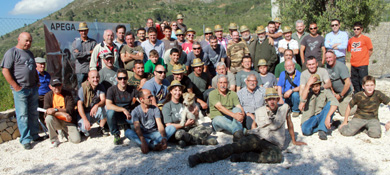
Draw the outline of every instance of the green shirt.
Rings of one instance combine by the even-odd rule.
[[[209,101],[210,115],[209,115],[211,119],[215,118],[217,116],[223,116],[224,114],[219,111],[215,106],[218,102],[220,102],[222,106],[228,109],[228,110],[232,110],[235,107],[240,104],[239,101],[238,97],[236,93],[236,92],[228,90],[227,94],[225,96],[219,93],[218,89],[214,89],[216,90],[211,91],[209,95]]]
[[[305,106],[305,108],[302,115],[301,122],[302,124],[307,120],[311,118],[311,117],[320,113],[328,102],[330,102],[330,105],[333,106],[338,106],[339,104],[338,100],[336,98],[329,89],[321,89],[319,93],[320,94],[314,94],[313,91],[310,90],[310,91],[308,95],[306,105],[308,105],[310,106],[306,107],[308,106]]]
[[[278,78],[279,78],[281,72],[285,71],[285,66],[284,68],[285,61],[280,63],[276,66],[275,71],[275,77]],[[299,71],[299,72],[303,72],[301,70],[301,66],[299,64],[295,63],[295,69]]]
[[[355,94],[352,98],[352,99],[349,103],[349,104],[351,108],[355,105],[357,105],[357,109],[355,114],[354,117],[362,119],[378,119],[378,110],[380,103],[383,103],[387,105],[390,101],[390,98],[381,92],[377,90],[375,90],[373,94],[370,96],[366,96],[364,92],[362,91]]]
[[[160,58],[162,57],[158,58],[157,62],[155,65],[150,59],[145,63],[144,68],[144,72],[147,73],[153,73],[156,66],[157,65],[163,65],[166,70],[167,68],[167,67],[162,58]]]

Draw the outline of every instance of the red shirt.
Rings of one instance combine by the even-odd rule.
[[[366,36],[361,34],[358,38],[354,37],[353,36],[350,40],[349,38],[347,50],[349,52],[351,52],[351,66],[356,67],[365,66],[369,65],[369,59],[370,55],[369,54],[369,50],[373,49],[372,43],[370,38]]]

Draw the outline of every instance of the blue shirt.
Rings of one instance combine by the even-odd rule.
[[[282,94],[283,94],[287,91],[294,88],[287,79],[286,77],[286,73],[285,72],[287,71],[282,71],[284,72],[281,72],[278,83],[277,85],[281,87],[282,87]],[[292,79],[294,84],[298,86],[300,85],[300,80],[301,72],[300,72],[297,70],[295,70],[295,75],[293,79]]]
[[[170,84],[170,82],[166,79],[165,78],[162,82],[162,85],[157,84],[155,80],[155,77],[154,77],[147,81],[146,81],[142,88],[150,90],[152,95],[156,98],[156,103],[158,104],[162,104],[165,100],[165,98],[168,93],[168,87]]]
[[[333,31],[327,34],[325,38],[325,42],[324,44],[326,49],[331,49],[335,51],[336,57],[341,57],[345,56],[346,50],[348,44],[348,40],[349,40],[347,32],[339,30],[337,34],[333,34],[335,33]],[[332,49],[332,45],[337,43],[341,43],[341,44],[337,46],[338,50]]]
[[[154,45],[148,40],[145,41],[141,43],[141,47],[142,47],[146,55],[146,57],[144,57],[144,64],[148,59],[149,61],[149,57],[150,51],[154,49],[155,50],[158,52],[159,56],[160,57],[162,58],[164,54],[165,50],[164,42],[160,40],[157,40],[155,45]]]
[[[44,70],[44,75],[42,75],[37,71],[39,77],[40,85],[38,91],[38,92],[40,96],[44,95],[48,92],[52,90],[49,87],[51,77],[49,73],[45,71]]]

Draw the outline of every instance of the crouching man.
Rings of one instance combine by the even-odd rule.
[[[306,145],[306,143],[296,141],[293,126],[290,115],[288,115],[289,111],[289,107],[286,103],[280,106],[276,103],[279,101],[279,96],[277,92],[274,88],[268,88],[265,95],[266,105],[259,108],[255,111],[255,120],[253,124],[254,129],[248,131],[248,134],[236,142],[229,144],[223,146],[215,149],[189,156],[188,160],[190,168],[202,163],[209,163],[224,159],[230,156],[230,160],[233,162],[246,162],[269,163],[280,163],[283,157],[281,151],[284,147],[285,137],[285,123],[287,123],[288,130],[294,145]]]
[[[160,151],[167,149],[167,140],[175,133],[176,129],[173,125],[168,125],[165,129],[161,119],[160,110],[156,106],[152,105],[152,100],[154,97],[148,89],[143,89],[138,92],[138,99],[140,100],[141,104],[136,107],[131,113],[132,121],[134,125],[134,130],[128,129],[126,130],[125,135],[130,140],[134,141],[141,146],[141,151],[145,154],[149,152],[149,150]]]
[[[72,121],[72,116],[74,109],[74,102],[71,93],[65,90],[62,90],[62,83],[58,78],[53,78],[50,82],[49,88],[53,90],[45,94],[44,101],[44,107],[47,111],[46,112],[46,116],[45,120],[49,133],[50,142],[52,147],[57,147],[59,144],[58,136],[56,132],[57,130],[61,130],[67,134],[70,141],[74,143],[80,143],[80,135],[75,124],[71,123]]]

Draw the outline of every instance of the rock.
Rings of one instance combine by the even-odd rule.
[[[15,130],[11,127],[9,127],[5,130],[10,134],[12,134],[14,131]]]
[[[3,141],[1,137],[0,138],[0,144],[4,142]]]
[[[8,133],[9,132],[3,131],[0,136],[1,136],[1,137],[4,142],[7,141],[12,140],[12,136]]]
[[[15,123],[17,122],[17,121],[16,117],[11,117],[11,121]]]
[[[19,130],[14,130],[16,131],[12,134],[12,138],[15,139],[19,137],[20,137],[20,133]]]
[[[15,130],[19,127],[18,126],[16,123],[12,128]]]
[[[8,127],[11,127],[15,125],[15,123],[13,122],[7,122]]]
[[[13,116],[15,116],[15,109],[8,109],[10,110],[0,112],[0,119],[9,118]]]
[[[2,131],[6,129],[8,127],[6,122],[4,121],[5,122],[1,122],[0,125],[0,131]]]

